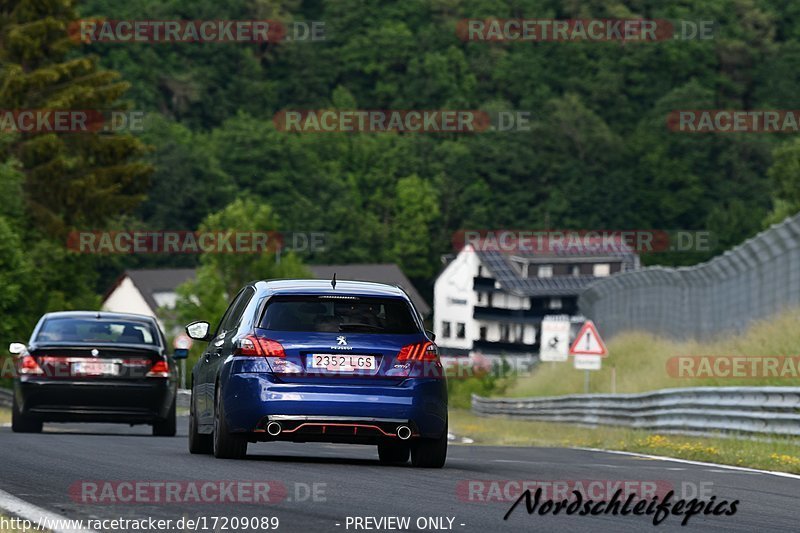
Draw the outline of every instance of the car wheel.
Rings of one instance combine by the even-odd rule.
[[[411,462],[414,467],[429,468],[442,468],[446,461],[448,442],[447,438],[448,430],[446,425],[441,437],[433,439],[420,438],[412,442],[411,447]]]
[[[197,418],[195,414],[194,404],[194,400],[190,400],[189,428],[189,451],[193,454],[213,454],[213,443],[211,434],[199,434],[197,426]],[[192,397],[195,397],[193,393]]]
[[[43,421],[24,415],[20,412],[15,397],[12,403],[12,432],[21,433],[40,433],[43,428]]]
[[[218,384],[215,399],[214,421],[213,440],[213,453],[216,458],[240,459],[246,456],[248,441],[237,435],[230,434],[228,430],[224,410],[224,402],[220,401],[219,386]]]
[[[407,443],[387,442],[378,444],[378,453],[380,462],[384,464],[404,464],[409,460],[410,448]]]
[[[176,402],[174,398],[166,419],[154,423],[152,430],[154,436],[174,437],[176,433]]]

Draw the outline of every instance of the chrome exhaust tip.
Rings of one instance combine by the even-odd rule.
[[[403,425],[397,427],[396,433],[397,437],[401,440],[407,440],[411,437],[412,433],[411,429],[407,426]]]
[[[266,429],[268,434],[272,436],[278,436],[282,431],[282,427],[279,422],[272,421],[267,425]]]

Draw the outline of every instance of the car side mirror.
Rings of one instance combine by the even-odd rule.
[[[425,332],[428,337],[431,341],[435,341],[436,337],[435,333],[429,330],[426,330]]]
[[[9,346],[9,352],[16,355],[21,354],[25,352],[27,348],[25,344],[16,342],[15,343],[11,343]]]
[[[187,349],[175,349],[173,355],[173,359],[178,360],[186,359],[188,358],[189,350]]]
[[[204,341],[210,340],[209,336],[210,326],[209,322],[203,321],[196,321],[191,323],[186,326],[186,332],[190,338],[197,340]]]

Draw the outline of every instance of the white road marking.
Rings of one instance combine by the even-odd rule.
[[[592,448],[576,447],[572,449],[622,455],[664,461],[675,462],[700,466],[712,467],[732,471],[737,471],[743,473],[754,474],[752,473],[764,474],[800,480],[800,475],[783,472],[772,471],[728,465],[689,460],[660,456],[631,452]]]
[[[34,528],[39,524],[52,526],[55,524],[67,524],[74,521],[73,520],[49,511],[21,499],[7,492],[0,490],[0,510],[4,511],[20,518],[30,520],[33,524]],[[49,527],[48,529],[54,533],[97,533],[89,529],[64,529]]]

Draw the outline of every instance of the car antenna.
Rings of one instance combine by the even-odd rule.
[[[336,284],[336,273],[334,272],[331,282],[331,285],[334,290],[335,290]]]

